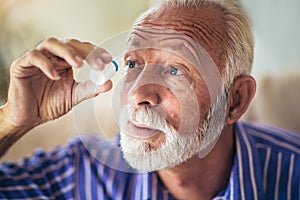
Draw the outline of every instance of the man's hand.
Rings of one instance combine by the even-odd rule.
[[[10,72],[10,84],[8,96],[8,101],[2,109],[2,114],[6,123],[14,127],[25,127],[29,126],[33,127],[44,122],[55,119],[67,113],[74,106],[80,102],[88,98],[94,97],[100,93],[110,90],[112,86],[111,80],[101,86],[96,86],[90,81],[79,83],[74,80],[73,75],[73,67],[77,68],[81,67],[83,59],[93,50],[93,54],[92,59],[89,55],[89,64],[96,69],[100,69],[112,60],[111,56],[103,49],[96,47],[90,43],[85,42],[81,42],[77,40],[70,40],[63,42],[53,38],[49,38],[44,41],[35,48],[29,51],[17,60],[13,62]]]

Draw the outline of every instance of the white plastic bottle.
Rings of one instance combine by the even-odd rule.
[[[103,70],[96,70],[91,68],[89,72],[89,77],[92,82],[96,85],[102,85],[114,76],[118,70],[118,64],[113,60],[110,64],[106,65]]]

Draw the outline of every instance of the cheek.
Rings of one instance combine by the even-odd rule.
[[[182,116],[181,110],[181,106],[178,99],[177,98],[173,93],[164,93],[164,97],[162,99],[161,105],[165,110],[165,111],[167,114],[167,121],[177,130],[178,130],[180,122],[180,120]]]
[[[194,83],[191,86],[195,92],[197,97],[200,113],[200,123],[202,124],[204,120],[207,116],[209,110],[211,106],[211,100],[210,96],[209,91],[205,83],[199,81]]]

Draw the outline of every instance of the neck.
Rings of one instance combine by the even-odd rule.
[[[234,158],[234,145],[233,126],[224,128],[218,142],[210,153],[204,158],[200,159],[197,155],[193,157],[184,163],[176,167],[168,168],[158,171],[159,176],[165,186],[172,195],[177,199],[211,199],[219,192],[226,187],[229,180]]]

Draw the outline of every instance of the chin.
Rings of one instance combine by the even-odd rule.
[[[131,137],[121,132],[121,148],[125,159],[131,167],[140,171],[145,171],[147,172],[160,170],[166,168],[174,167],[179,165],[199,153],[201,142],[201,134],[195,133],[191,139],[191,135],[186,136],[182,136],[178,140],[178,133],[169,133],[170,135],[166,137],[165,142],[155,149],[151,148],[151,145],[147,141]]]

